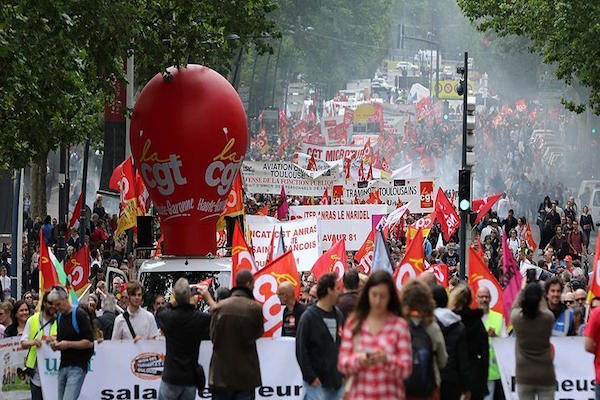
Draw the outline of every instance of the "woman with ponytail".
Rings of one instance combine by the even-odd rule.
[[[554,399],[556,384],[556,378],[553,364],[550,340],[554,319],[553,313],[548,309],[541,286],[536,282],[530,282],[522,289],[514,303],[510,318],[516,337],[515,349],[516,361],[516,380],[519,399],[524,400],[536,399],[543,400]]]

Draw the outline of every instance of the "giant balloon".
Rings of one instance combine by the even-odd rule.
[[[248,140],[246,116],[242,103],[236,91],[225,78],[209,68],[198,65],[189,65],[184,68],[170,68],[167,75],[158,74],[149,81],[137,99],[131,122],[130,139],[132,154],[160,219],[161,229],[164,235],[164,254],[178,256],[204,256],[216,253],[216,223],[227,201],[228,194],[242,163]]]

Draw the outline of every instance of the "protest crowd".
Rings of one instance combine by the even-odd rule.
[[[248,192],[241,172],[242,212],[225,215],[219,240],[223,253],[232,257],[231,283],[176,281],[167,293],[148,293],[138,280],[133,241],[119,229],[119,214],[106,212],[101,194],[96,197],[82,242],[77,222],[69,229],[64,261],[55,261],[60,227],[55,218],[29,215],[26,204],[23,242],[22,299],[11,298],[11,278],[7,276],[9,247],[3,248],[0,280],[4,300],[0,304],[0,337],[20,337],[23,348],[30,349],[26,361],[32,399],[43,399],[35,351],[44,341],[61,354],[58,382],[58,399],[77,399],[86,376],[88,361],[104,341],[164,339],[167,347],[158,399],[194,399],[198,387],[204,388],[204,372],[214,399],[252,399],[261,383],[261,369],[255,341],[264,336],[294,337],[305,399],[501,399],[505,396],[491,338],[516,337],[516,382],[519,399],[553,399],[557,384],[550,337],[585,336],[585,350],[595,354],[596,383],[600,377],[600,312],[600,288],[595,281],[592,236],[597,227],[587,204],[577,204],[575,188],[564,182],[578,182],[585,177],[566,174],[564,160],[550,166],[558,173],[549,173],[533,133],[537,129],[551,129],[564,138],[569,125],[568,117],[555,110],[541,110],[533,103],[481,108],[478,118],[478,146],[491,152],[499,148],[512,150],[499,159],[479,157],[476,168],[479,199],[473,201],[471,243],[459,243],[455,195],[439,190],[431,213],[410,212],[410,203],[384,201],[377,190],[348,199],[332,187],[319,196],[277,194]],[[321,111],[311,105],[299,115],[280,115],[279,137],[273,141],[264,130],[252,132],[247,162],[293,161],[306,175],[336,168],[346,182],[394,179],[448,175],[461,148],[459,110],[449,111],[449,121],[442,117],[441,103],[431,104],[429,98],[421,100],[400,127],[387,125],[382,113],[371,121],[380,128],[377,141],[364,143],[358,156],[333,167],[302,151],[303,146],[343,146],[353,141],[349,129],[321,131],[325,120],[353,112],[337,105],[348,101],[340,96]],[[386,204],[390,212],[372,228],[359,250],[346,250],[343,238],[330,243],[331,247],[307,270],[299,273],[288,243],[273,230],[265,267],[244,264],[238,256],[240,246],[253,255],[256,250],[244,227],[244,214],[292,222],[288,209],[294,206],[341,205]],[[262,303],[257,301],[256,281],[272,270],[288,272],[297,279],[279,281],[274,291],[282,310],[275,325],[266,325]],[[208,372],[197,365],[201,340],[212,341],[213,351]],[[413,176],[394,176],[394,170],[411,163]],[[76,266],[85,265],[83,282],[74,283]],[[468,266],[458,256],[461,245],[468,249]],[[108,267],[123,272],[107,282]],[[157,252],[152,255],[160,258],[162,238],[157,234]],[[341,270],[335,270],[331,260],[341,260]],[[467,269],[466,280],[460,280],[461,267]],[[592,145],[583,152],[598,151]],[[492,286],[480,284],[483,277]]]

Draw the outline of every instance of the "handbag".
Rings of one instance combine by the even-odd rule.
[[[347,398],[347,395],[351,392],[354,381],[355,376],[357,373],[348,376],[344,384],[343,397],[343,398]],[[360,332],[353,337],[353,351],[354,353],[357,349],[360,341]]]

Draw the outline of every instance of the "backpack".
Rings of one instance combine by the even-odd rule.
[[[72,312],[72,325],[76,334],[80,336],[80,331],[78,323],[76,317],[76,313],[78,306],[76,303],[73,307]],[[57,325],[59,325],[61,321],[62,315],[61,313],[58,313],[57,318]]]
[[[435,376],[433,362],[433,344],[431,339],[424,327],[420,324],[416,324],[410,319],[409,326],[411,337],[412,359],[412,374],[405,382],[406,396],[424,397],[430,395],[435,387]]]

